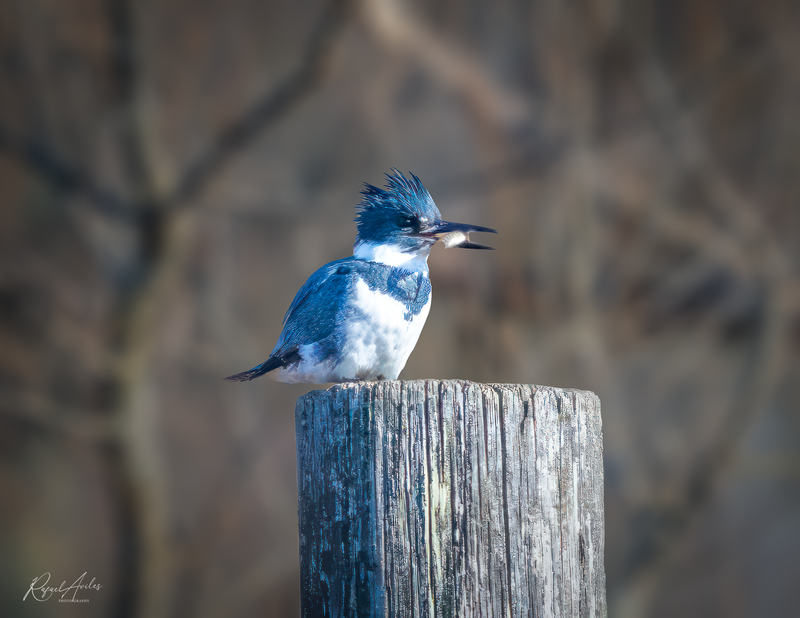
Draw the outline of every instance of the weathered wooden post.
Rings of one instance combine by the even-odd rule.
[[[605,616],[603,480],[600,402],[591,392],[546,387],[428,380],[347,384],[309,393],[299,399],[296,406],[302,617],[464,617]]]

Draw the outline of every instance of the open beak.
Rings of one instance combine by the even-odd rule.
[[[457,247],[462,248],[488,250],[492,250],[494,248],[469,241],[469,234],[472,232],[480,232],[497,233],[497,231],[487,227],[442,221],[436,221],[421,233],[422,236],[433,237],[444,242],[446,248]]]

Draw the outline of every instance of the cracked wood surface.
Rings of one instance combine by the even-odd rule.
[[[602,437],[599,399],[592,392],[526,385],[420,380],[339,385],[302,396],[296,405],[302,616],[481,617],[606,616],[605,596]]]

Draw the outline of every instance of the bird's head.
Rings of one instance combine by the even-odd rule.
[[[440,213],[433,200],[416,175],[412,174],[410,180],[397,170],[393,169],[391,174],[386,174],[387,185],[385,190],[366,183],[361,202],[357,206],[359,212],[355,220],[357,224],[357,235],[354,247],[356,255],[369,255],[379,248],[389,249],[396,254],[407,254],[409,259],[420,255],[426,258],[432,246],[439,240],[443,240],[447,247],[457,246],[462,248],[492,249],[486,246],[470,242],[468,236],[470,232],[497,232],[493,229],[479,226],[442,221]]]

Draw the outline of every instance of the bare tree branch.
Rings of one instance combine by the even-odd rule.
[[[352,0],[331,0],[326,6],[304,49],[299,68],[273,91],[266,95],[220,133],[206,152],[190,165],[171,194],[158,198],[153,189],[128,200],[98,185],[91,175],[71,167],[38,141],[18,139],[0,126],[0,151],[16,159],[60,191],[85,195],[104,213],[115,217],[130,216],[131,212],[150,206],[167,209],[184,204],[200,194],[208,185],[242,150],[255,141],[264,130],[282,118],[324,78],[328,58],[338,36],[345,27]],[[134,55],[130,9],[125,2],[109,0],[107,10],[115,44],[115,52],[112,64],[118,100],[123,105],[132,105],[131,97],[135,96],[138,74]],[[145,153],[134,132],[127,131],[123,136],[125,161],[130,175],[140,181],[136,186],[150,185]]]
[[[71,166],[57,156],[43,144],[35,140],[24,140],[11,135],[5,128],[0,127],[0,152],[22,164],[29,170],[35,173],[55,189],[65,193],[85,196],[103,213],[113,218],[122,219],[129,217],[132,203],[106,188],[99,186],[91,176]]]
[[[468,100],[482,121],[502,125],[512,124],[528,117],[531,112],[531,105],[520,96],[501,87],[492,79],[487,71],[481,69],[474,61],[446,44],[393,0],[368,0],[360,2],[360,10],[367,28],[381,44],[412,57],[435,75],[438,80],[448,85]]]
[[[298,70],[220,133],[209,149],[188,168],[168,201],[172,205],[180,205],[190,200],[203,190],[230,162],[236,154],[256,140],[265,129],[279,120],[318,84],[324,75],[329,55],[337,37],[343,29],[350,6],[350,0],[329,0],[306,46]]]
[[[714,208],[727,216],[737,237],[738,255],[731,255],[731,246],[721,230],[708,225],[703,232],[711,236],[705,240],[696,232],[685,238],[704,245],[703,250],[715,249],[733,267],[742,262],[757,276],[763,289],[763,301],[758,311],[758,328],[742,368],[738,387],[731,397],[728,411],[719,427],[715,440],[693,464],[678,486],[671,484],[661,491],[654,502],[668,514],[657,547],[638,569],[638,573],[621,599],[619,613],[624,616],[645,615],[651,606],[659,585],[665,578],[665,572],[674,561],[683,538],[691,532],[692,526],[709,505],[721,478],[729,468],[747,430],[769,405],[770,397],[780,377],[786,352],[791,302],[791,276],[785,252],[758,216],[758,210],[717,167],[690,112],[678,104],[672,84],[655,59],[642,49],[638,77],[647,101],[671,149],[676,177],[699,179]],[[662,232],[673,233],[676,227],[661,225]]]

